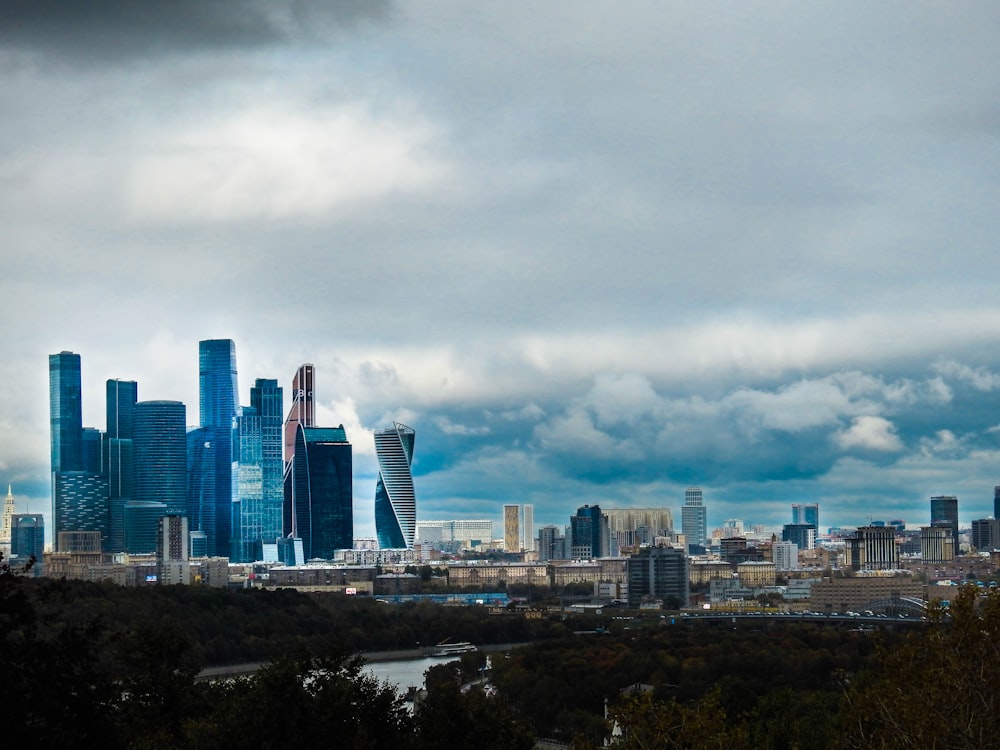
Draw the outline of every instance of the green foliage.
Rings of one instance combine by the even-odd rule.
[[[994,589],[984,592],[974,586],[963,586],[948,608],[939,606],[930,612],[931,628],[925,632],[915,633],[902,647],[882,652],[882,671],[857,681],[848,694],[848,706],[844,716],[846,746],[857,748],[946,748],[953,750],[996,747],[1000,736],[1000,593]]]

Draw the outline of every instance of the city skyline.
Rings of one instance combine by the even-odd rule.
[[[912,9],[856,2],[679,4],[538,3],[527,10],[405,2],[286,6],[251,0],[237,16],[223,4],[179,2],[114,13],[100,3],[78,13],[57,3],[14,3],[0,28],[1,243],[5,389],[0,389],[0,477],[34,512],[49,511],[52,486],[44,358],[66,349],[82,354],[83,425],[103,425],[105,380],[137,381],[140,399],[183,402],[191,425],[198,422],[197,341],[223,337],[238,343],[242,394],[257,377],[278,379],[290,408],[288,376],[304,361],[315,364],[315,424],[343,425],[354,449],[355,535],[374,536],[375,430],[401,421],[421,433],[413,467],[420,519],[499,517],[504,503],[534,506],[534,525],[559,524],[579,505],[680,508],[686,486],[703,487],[710,529],[729,517],[780,528],[792,503],[821,504],[823,526],[857,526],[873,517],[929,523],[929,497],[957,496],[961,524],[991,515],[993,487],[1000,484],[1000,311],[994,241],[1000,235],[995,50],[1000,7],[984,2]]]

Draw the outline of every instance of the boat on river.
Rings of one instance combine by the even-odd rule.
[[[433,647],[431,651],[431,656],[439,657],[448,656],[459,655],[472,652],[477,651],[477,647],[469,642],[458,642],[454,643],[441,643]]]

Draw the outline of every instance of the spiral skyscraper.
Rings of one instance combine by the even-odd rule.
[[[411,468],[415,436],[415,430],[405,425],[393,422],[393,427],[375,431],[374,438],[379,467],[375,497],[375,514],[376,532],[380,549],[413,548],[416,525],[416,504]]]

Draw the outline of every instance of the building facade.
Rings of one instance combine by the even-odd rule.
[[[208,439],[214,444],[214,450],[210,452],[212,463],[199,468],[210,473],[200,481],[213,483],[212,494],[214,498],[214,529],[197,529],[206,531],[210,552],[223,558],[230,554],[230,538],[232,526],[233,474],[233,426],[237,416],[238,390],[235,344],[231,339],[211,339],[199,341],[199,426],[208,429]]]
[[[950,529],[953,540],[954,548],[957,554],[959,547],[958,516],[958,500],[956,496],[932,496],[930,500],[931,526],[937,526]]]
[[[694,548],[703,549],[707,542],[707,516],[706,509],[703,503],[703,494],[700,487],[690,487],[685,490],[685,502],[682,508],[682,532],[690,549]]]
[[[503,507],[504,529],[504,548],[506,552],[511,552],[516,553],[522,551],[521,536],[521,506],[514,504],[505,504]]]
[[[305,427],[300,424],[296,431],[295,449],[290,467],[285,475],[284,496],[285,515],[291,526],[285,529],[285,537],[300,539],[305,559],[334,559],[338,550],[351,548],[353,544],[353,480],[352,449],[342,425],[336,428]],[[412,546],[412,526],[409,546]]]
[[[689,585],[688,558],[684,551],[672,547],[659,546],[643,548],[627,559],[626,566],[628,578],[628,606],[635,608],[640,606],[644,600],[661,600],[666,606],[679,607],[687,606],[689,601]]]
[[[263,559],[263,543],[274,544],[283,531],[284,474],[282,410],[283,390],[274,379],[258,379],[250,392],[250,406],[241,407],[234,438],[239,458],[236,470],[236,496],[234,500],[230,558],[233,562],[250,562]]]
[[[108,491],[109,535],[106,550],[113,553],[125,551],[124,517],[126,503],[133,497],[134,455],[134,414],[137,401],[137,382],[109,379],[106,383],[106,429],[103,439],[103,472],[108,478]]]
[[[896,543],[896,533],[894,529],[881,526],[870,526],[859,528],[845,540],[848,559],[847,566],[856,571],[867,570],[893,570],[899,568],[899,552]]]
[[[416,519],[416,499],[411,469],[415,439],[415,430],[405,425],[394,422],[391,428],[376,430],[374,434],[375,445],[379,468],[375,496],[375,515],[376,533],[381,549],[403,548],[412,549],[415,537]]]

